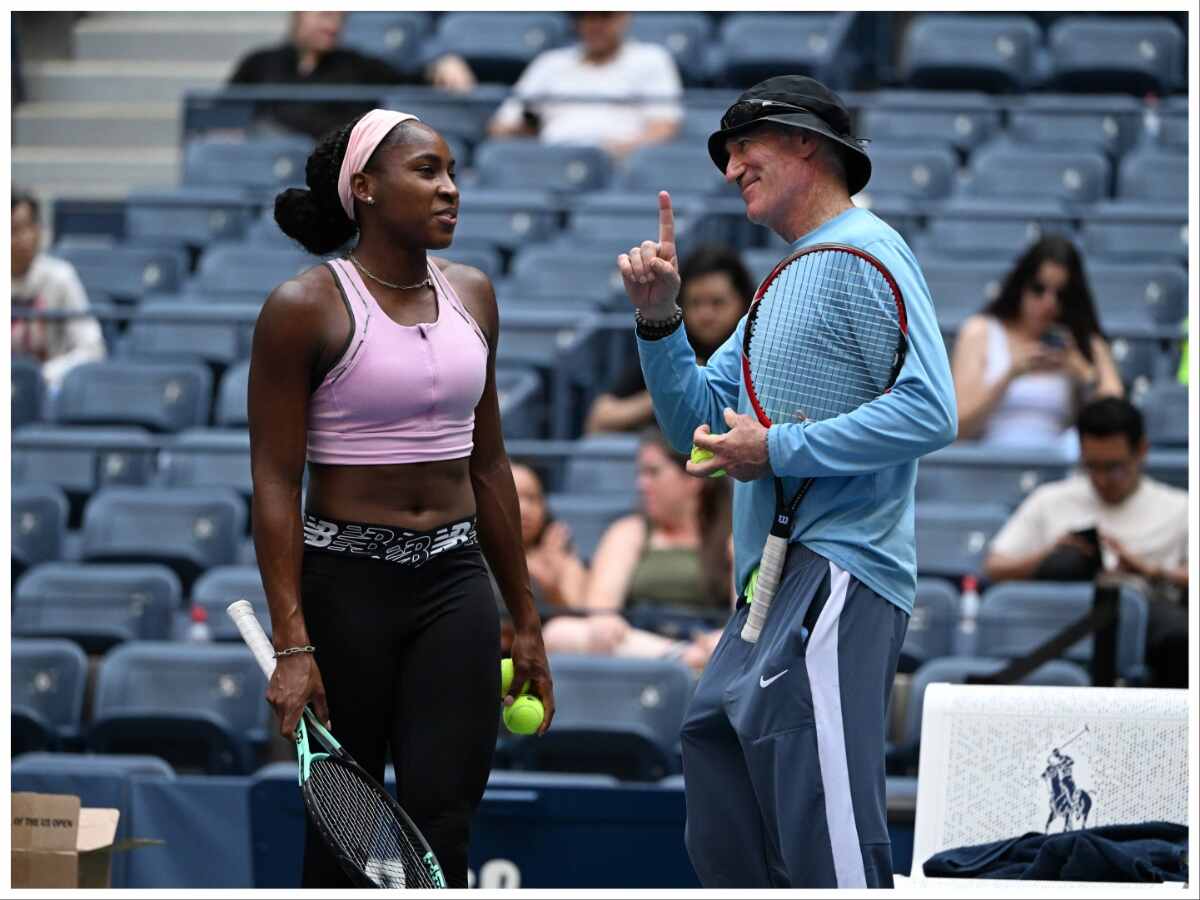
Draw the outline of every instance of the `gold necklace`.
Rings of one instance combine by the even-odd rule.
[[[369,278],[382,285],[389,288],[399,290],[413,290],[425,287],[433,287],[432,279],[428,276],[421,282],[410,285],[402,285],[386,281],[374,275],[354,256],[353,252],[349,252],[348,257],[359,270]]]

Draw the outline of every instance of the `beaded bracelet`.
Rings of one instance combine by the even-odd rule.
[[[278,659],[282,657],[302,653],[315,653],[315,646],[309,644],[307,645],[295,646],[274,652],[274,657]]]
[[[673,314],[668,319],[660,321],[649,321],[643,318],[640,310],[635,309],[636,334],[644,340],[658,340],[671,334],[679,328],[684,318],[682,309],[677,306]]]

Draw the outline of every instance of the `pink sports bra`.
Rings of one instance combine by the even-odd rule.
[[[469,456],[473,448],[474,412],[485,386],[488,347],[484,335],[438,267],[432,263],[427,266],[434,285],[438,311],[436,321],[409,326],[397,324],[384,313],[349,260],[328,261],[354,326],[346,351],[312,395],[308,421],[307,458],[312,463],[339,465],[380,465],[438,461]]]

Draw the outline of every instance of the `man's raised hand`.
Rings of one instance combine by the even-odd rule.
[[[680,287],[679,265],[676,255],[674,228],[674,217],[669,194],[663,190],[659,195],[659,234],[657,243],[648,240],[619,256],[617,261],[626,292],[636,308],[640,310],[644,318],[651,321],[668,319],[674,312]]]

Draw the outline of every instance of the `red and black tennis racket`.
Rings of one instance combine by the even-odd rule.
[[[797,251],[780,262],[759,288],[747,316],[743,347],[743,378],[754,413],[763,426],[821,421],[847,414],[887,392],[896,381],[907,352],[907,321],[904,300],[895,280],[879,259],[855,247],[822,243]],[[781,477],[774,478],[776,505],[774,520],[763,551],[749,614],[740,636],[752,644],[758,640],[780,579],[794,515],[814,479],[808,477],[789,501]]]

